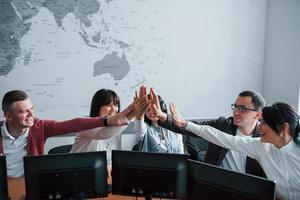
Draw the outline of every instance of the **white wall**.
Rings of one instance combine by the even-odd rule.
[[[299,100],[300,72],[300,0],[269,0],[268,3],[267,9],[265,53],[265,62],[263,88],[263,94],[269,104],[277,101],[283,101],[291,104],[297,107]]]

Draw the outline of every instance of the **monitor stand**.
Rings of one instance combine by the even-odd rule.
[[[146,195],[145,196],[145,200],[152,200],[152,195],[150,194]]]

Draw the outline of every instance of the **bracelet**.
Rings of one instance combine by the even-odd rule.
[[[109,116],[106,116],[103,118],[104,126],[109,126],[108,121]]]

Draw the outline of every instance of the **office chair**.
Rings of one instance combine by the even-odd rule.
[[[64,145],[55,147],[49,150],[48,153],[49,154],[56,154],[65,153],[69,153],[72,147],[72,144],[67,144],[69,145]]]
[[[190,156],[190,159],[198,161],[203,161],[204,157],[204,153],[205,152],[201,151],[202,150],[196,147],[196,146],[189,142],[186,142],[186,147],[187,151]]]

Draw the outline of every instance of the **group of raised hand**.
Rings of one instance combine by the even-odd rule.
[[[121,112],[115,116],[110,117],[108,120],[108,124],[111,125],[124,125],[128,124],[130,120],[134,117],[138,118],[136,119],[141,119],[144,115],[147,110],[150,109],[153,116],[157,117],[158,120],[165,121],[167,120],[167,114],[163,112],[162,111],[160,107],[158,96],[153,87],[150,87],[149,91],[149,95],[146,86],[142,85],[139,89],[140,90],[135,92],[135,93],[133,102],[126,108]],[[169,106],[170,111],[172,115],[175,125],[179,127],[184,127],[187,125],[187,121],[180,115],[176,108],[175,104],[172,101]]]
[[[123,125],[127,125],[132,118],[135,117],[138,119],[140,119],[144,116],[145,112],[149,109],[151,109],[152,115],[154,115],[158,120],[165,121],[167,120],[167,114],[163,112],[162,111],[160,107],[158,96],[153,87],[150,87],[149,91],[149,95],[146,86],[142,85],[139,90],[135,92],[134,99],[132,103],[128,106],[121,112],[114,116],[111,116],[108,120],[108,125],[116,125],[114,126]],[[186,127],[187,123],[187,122],[180,114],[177,110],[175,105],[172,101],[169,105],[169,108],[173,118],[173,121],[177,127]]]

